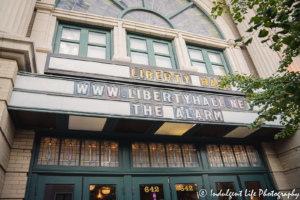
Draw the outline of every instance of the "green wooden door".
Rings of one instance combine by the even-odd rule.
[[[134,177],[132,178],[133,188],[132,187],[133,195],[133,200],[154,200],[152,199],[161,200],[171,200],[170,194],[170,190],[168,178],[167,176],[161,176],[159,177]]]
[[[124,190],[123,177],[84,177],[83,196],[83,200],[98,199],[107,199],[124,200]]]
[[[265,192],[263,191],[269,192],[270,188],[271,189],[265,180],[263,175],[241,175],[240,178],[242,189],[246,192],[246,188],[247,189],[247,193],[246,194],[245,192],[246,200],[251,200],[251,194],[253,195],[253,199],[258,200],[270,200],[273,198],[266,196],[265,198],[263,194],[260,194],[260,192]],[[256,194],[253,193],[255,192]]]
[[[203,181],[201,176],[185,176],[183,177],[178,176],[174,177],[170,177],[170,185],[171,189],[172,197],[173,200],[196,200],[200,199],[199,194],[198,196],[198,191],[204,188]],[[203,198],[201,197],[201,199],[205,199]]]
[[[229,192],[233,192],[238,193],[241,191],[240,185],[239,187],[237,176],[209,176],[209,178],[211,189],[212,189],[214,194],[216,194],[220,192],[220,190],[222,190],[221,194],[226,194],[226,193],[229,188]],[[213,196],[213,200],[217,200],[230,199],[226,196],[222,197],[222,195],[219,199],[217,196]],[[232,200],[243,200],[242,196],[232,196]]]
[[[38,200],[47,200],[66,199],[81,200],[82,182],[82,177],[62,176],[38,176],[35,199]]]

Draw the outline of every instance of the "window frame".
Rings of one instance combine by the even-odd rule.
[[[59,23],[61,24],[58,24],[56,37],[53,39],[55,40],[54,44],[54,48],[53,52],[56,53],[62,54],[63,53],[59,53],[60,43],[62,42],[66,42],[79,44],[79,50],[78,55],[72,55],[75,56],[79,56],[96,59],[102,59],[100,58],[89,57],[87,56],[88,50],[88,46],[104,47],[106,50],[105,49],[106,55],[105,60],[111,60],[111,45],[112,47],[111,40],[111,35],[110,31],[104,30],[100,30],[95,28],[85,27],[83,24],[82,26],[78,25],[71,25],[63,23]],[[80,30],[80,37],[79,41],[75,40],[66,39],[62,38],[62,32],[63,28],[68,28],[73,29]],[[93,32],[105,34],[106,36],[106,44],[101,44],[88,42],[89,32]],[[71,55],[69,54],[63,54],[66,55]]]
[[[213,69],[212,65],[216,65],[224,67],[226,73],[226,77],[230,71],[231,72],[232,72],[230,67],[225,56],[225,55],[224,51],[220,51],[207,48],[194,46],[189,44],[188,46],[187,44],[187,49],[190,60],[190,63],[193,68],[193,66],[192,62],[204,63],[206,66],[206,68],[208,73],[206,74],[210,74],[215,75]],[[189,49],[201,51],[203,58],[203,60],[200,60],[191,58],[190,54]],[[208,53],[212,53],[219,54],[221,59],[222,63],[211,62],[209,58],[209,57]],[[199,71],[198,73],[200,73]]]
[[[123,162],[122,145],[120,140],[109,139],[90,137],[82,137],[66,135],[62,136],[55,134],[51,135],[47,134],[41,134],[36,137],[35,138],[35,152],[31,155],[34,155],[33,168],[37,170],[44,170],[42,169],[51,170],[65,170],[78,171],[82,170],[87,171],[85,170],[98,171],[120,171],[123,167]],[[38,164],[39,155],[41,143],[41,138],[43,137],[53,137],[58,138],[60,139],[59,152],[58,160],[60,160],[61,148],[62,139],[78,139],[80,144],[79,155],[79,165],[77,166],[70,166],[60,165],[60,161],[58,161],[57,165],[42,165]],[[82,141],[84,140],[96,140],[100,142],[99,151],[99,166],[84,166],[80,165],[81,163],[81,159]],[[101,166],[101,142],[103,141],[108,141],[117,142],[118,144],[118,148],[119,166],[117,167],[111,167]]]
[[[227,170],[236,169],[246,169],[244,170],[253,169],[258,169],[267,168],[267,166],[265,164],[263,156],[261,153],[261,149],[257,146],[254,144],[238,144],[220,143],[207,143],[203,146],[205,146],[205,148],[207,160],[208,165],[210,169],[217,169],[215,170],[223,169]],[[211,166],[207,149],[207,145],[217,145],[219,149],[220,153],[220,155],[223,165],[222,167],[215,167]],[[235,159],[236,167],[226,167],[225,164],[221,150],[220,146],[222,145],[228,145],[232,148],[234,157]],[[249,166],[245,167],[239,166],[238,163],[233,146],[235,145],[242,145],[245,149],[245,150],[249,164]],[[246,149],[246,146],[252,146],[258,151],[258,155],[261,162],[261,166],[252,166],[248,153]]]
[[[137,171],[144,170],[152,170],[163,169],[173,171],[191,171],[195,170],[200,171],[203,169],[203,165],[200,153],[200,148],[199,150],[198,144],[189,142],[169,142],[163,141],[165,142],[159,141],[132,141],[130,144],[130,151],[131,167],[132,169]],[[148,153],[149,163],[149,167],[134,167],[133,164],[133,156],[132,143],[140,143],[138,142],[145,143],[148,145]],[[150,150],[150,143],[159,143],[163,144],[165,149],[166,161],[167,167],[152,167],[151,157]],[[167,144],[177,144],[180,146],[181,152],[182,161],[183,167],[170,167],[169,160],[168,162],[167,148]],[[182,146],[184,144],[189,144],[194,145],[194,146],[196,150],[196,155],[198,162],[198,167],[186,167],[183,153]]]
[[[126,38],[127,48],[127,54],[130,58],[131,56],[131,52],[134,52],[147,54],[148,58],[148,65],[156,67],[160,67],[161,66],[157,66],[156,63],[155,57],[156,55],[158,56],[169,57],[171,61],[172,68],[161,67],[161,68],[170,69],[178,69],[176,61],[176,56],[175,51],[173,48],[173,46],[172,41],[167,40],[163,40],[156,38],[131,34],[127,34]],[[135,49],[131,48],[130,38],[138,39],[142,40],[146,40],[147,51],[143,50]],[[161,53],[156,53],[154,50],[153,42],[164,44],[168,44],[169,54],[170,55]],[[134,63],[132,64],[136,64],[138,63]]]

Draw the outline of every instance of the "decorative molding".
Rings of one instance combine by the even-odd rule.
[[[38,10],[43,10],[51,12],[53,12],[55,8],[55,4],[52,4],[44,2],[39,2],[37,1],[35,5],[35,8]]]
[[[31,72],[35,73],[37,71],[36,66],[36,60],[34,42],[29,38],[7,34],[0,34],[0,58],[12,59],[17,61],[19,70],[24,71]]]

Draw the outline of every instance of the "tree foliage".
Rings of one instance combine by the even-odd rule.
[[[242,91],[249,100],[250,108],[258,107],[258,116],[255,121],[251,124],[250,128],[260,127],[266,121],[274,121],[280,116],[280,122],[284,127],[280,133],[276,134],[275,138],[283,138],[287,135],[289,136],[299,129],[300,111],[300,73],[286,70],[293,61],[292,58],[300,55],[300,0],[231,0],[230,5],[224,2],[214,1],[215,5],[212,10],[212,17],[215,18],[222,15],[223,12],[231,14],[236,24],[240,23],[245,20],[245,15],[251,10],[255,10],[254,15],[249,22],[250,27],[246,32],[252,33],[247,36],[240,37],[235,40],[236,44],[240,42],[250,46],[254,35],[262,38],[261,43],[269,43],[269,48],[280,53],[282,57],[276,74],[264,79],[252,75],[230,74],[226,77],[220,77],[220,88],[224,87],[228,84],[232,84]]]

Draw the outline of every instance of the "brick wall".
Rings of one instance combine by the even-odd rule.
[[[5,183],[5,174],[8,168],[11,151],[13,145],[13,141],[15,133],[15,129],[12,122],[7,109],[7,104],[8,106],[11,96],[13,87],[16,77],[18,69],[17,61],[6,59],[0,58],[0,197]]]
[[[8,199],[12,200],[13,199],[24,199],[25,195],[26,186],[30,164],[34,139],[34,135],[35,135],[34,131],[22,130],[17,130],[14,138],[13,145],[12,150],[11,148],[9,163],[6,171],[3,189],[0,198],[0,200]]]
[[[295,151],[298,147],[300,150],[300,131],[298,130],[294,135],[290,137],[286,137],[285,139],[279,139],[274,142],[262,143],[262,146],[274,181],[277,189],[282,192],[292,191],[294,188],[297,193],[300,193],[300,151]]]
[[[297,130],[295,134],[290,137],[288,137],[283,140],[277,140],[273,143],[275,150],[277,154],[282,167],[283,172],[285,175],[287,179],[290,186],[290,189],[296,189],[296,191],[300,193],[300,151],[296,151],[296,149],[300,149],[300,130]]]

